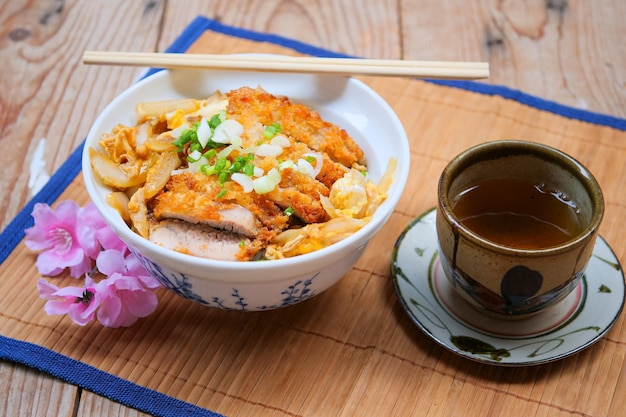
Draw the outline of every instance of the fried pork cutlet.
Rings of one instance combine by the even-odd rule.
[[[310,180],[316,183],[318,188],[317,192],[327,196],[330,188],[334,182],[343,177],[349,171],[348,167],[334,161],[326,154],[320,154],[322,158],[322,166],[319,172],[315,178],[308,177]],[[302,142],[299,142],[297,138],[289,137],[291,144],[289,147],[283,149],[283,153],[279,157],[282,159],[288,159],[295,161],[303,157],[307,154],[315,151]],[[292,181],[291,184],[296,187],[302,182],[307,181],[303,178],[302,180]],[[256,142],[255,138],[250,138],[252,142]]]
[[[252,245],[242,245],[241,249],[243,258],[251,258],[272,239],[289,226],[289,218],[282,209],[268,198],[254,193],[244,193],[237,184],[228,182],[222,185],[217,178],[199,173],[184,172],[171,177],[163,190],[153,200],[151,204],[153,217],[158,221],[169,219],[183,220],[189,223],[207,226],[214,229],[236,234],[252,239]],[[218,198],[217,194],[223,193],[222,189],[227,192]]]
[[[266,126],[276,123],[280,124],[283,134],[294,137],[298,142],[302,142],[312,149],[327,154],[330,159],[349,168],[367,164],[363,152],[346,131],[337,126],[322,119],[318,112],[302,104],[295,103],[285,96],[275,96],[267,92],[260,87],[254,89],[247,87],[243,87],[226,94],[228,98],[227,115],[243,124],[246,130],[251,129],[260,124]]]

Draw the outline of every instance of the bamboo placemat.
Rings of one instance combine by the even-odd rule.
[[[623,129],[577,120],[496,95],[487,95],[424,81],[386,78],[362,78],[394,107],[405,127],[411,142],[411,172],[406,191],[391,219],[373,241],[355,267],[336,286],[306,302],[285,309],[258,313],[225,312],[197,305],[161,290],[157,312],[126,329],[106,329],[95,322],[80,328],[66,317],[46,316],[36,290],[35,255],[20,243],[0,266],[0,333],[7,338],[47,349],[122,379],[104,384],[128,381],[153,391],[138,391],[143,398],[127,404],[159,415],[159,396],[145,398],[154,392],[229,416],[338,416],[343,415],[410,416],[490,415],[615,416],[626,410],[626,371],[626,324],[622,316],[608,334],[596,344],[566,359],[534,367],[505,368],[477,363],[449,352],[430,340],[412,323],[396,297],[390,277],[390,258],[395,241],[410,221],[436,204],[436,183],[442,168],[454,156],[471,145],[486,141],[508,138],[526,139],[552,145],[576,157],[594,173],[605,192],[606,216],[600,231],[623,264],[626,259],[626,243],[623,238],[626,216],[626,133]],[[208,30],[194,41],[189,51],[213,53],[260,52],[292,54],[292,50],[269,42]],[[79,175],[58,198],[85,204],[89,200]],[[67,276],[55,282],[60,286],[74,284]],[[103,396],[112,391],[102,388]]]

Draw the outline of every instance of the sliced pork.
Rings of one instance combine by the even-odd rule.
[[[164,220],[152,226],[150,232],[150,240],[155,243],[166,248],[204,258],[229,261],[249,260],[251,258],[245,249],[250,246],[251,240],[237,234],[218,230],[204,225],[193,224],[179,220]]]

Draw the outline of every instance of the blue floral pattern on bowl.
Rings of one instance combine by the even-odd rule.
[[[201,304],[220,309],[227,310],[247,311],[251,310],[244,295],[242,295],[239,289],[233,288],[228,300],[223,297],[217,296],[212,296],[208,301],[202,297],[193,290],[193,285],[189,277],[184,274],[166,270],[141,254],[131,249],[133,253],[150,274],[154,277],[166,288],[180,296],[187,299]],[[280,302],[276,304],[255,306],[254,310],[268,310],[285,307],[299,303],[315,296],[317,292],[310,288],[320,273],[316,273],[308,279],[298,279],[280,292],[282,298]]]

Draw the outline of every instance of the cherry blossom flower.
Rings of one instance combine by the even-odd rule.
[[[100,305],[97,316],[99,321],[106,327],[112,327],[131,326],[139,317],[145,317],[155,310],[158,302],[156,296],[151,290],[160,287],[158,281],[150,276],[135,256],[128,251],[126,253],[115,250],[104,250],[98,257],[96,263],[98,270],[109,277],[98,283],[96,287],[100,298]]]
[[[157,298],[153,291],[146,289],[136,277],[126,276],[119,273],[114,273],[105,280],[101,281],[98,286],[98,292],[100,299],[100,304],[97,315],[99,321],[106,327],[126,327],[135,323],[139,318],[148,316],[155,310],[158,302]]]
[[[87,276],[84,287],[69,287],[61,288],[49,283],[43,278],[40,279],[37,286],[41,298],[47,300],[44,309],[48,315],[68,314],[73,321],[82,326],[93,320],[97,308],[100,302],[99,297],[91,279]]]
[[[150,275],[125,244],[106,223],[92,202],[81,208],[71,200],[59,202],[54,210],[45,204],[36,204],[32,214],[35,222],[34,226],[25,230],[26,236],[25,243],[28,248],[38,253],[36,265],[41,275],[56,276],[68,268],[71,276],[76,278],[85,277],[83,288],[72,286],[60,288],[41,278],[37,285],[40,297],[46,301],[44,309],[49,315],[66,314],[77,324],[84,326],[95,318],[105,327],[117,327],[130,326],[140,318],[148,316],[156,309],[158,300],[153,290],[161,287],[158,281]]]
[[[71,277],[78,278],[92,269],[92,261],[78,241],[77,220],[80,207],[75,201],[68,200],[59,203],[54,210],[46,204],[38,203],[34,206],[32,215],[34,219],[34,226],[25,230],[25,244],[31,250],[39,252],[36,262],[37,269],[43,276],[55,276],[61,273],[65,268],[69,268]]]
[[[78,222],[79,226],[78,237],[81,245],[92,259],[96,259],[99,253],[103,249],[112,249],[123,250],[127,247],[112,228],[108,226],[101,215],[97,210],[94,204],[90,202],[79,211],[78,216]]]

